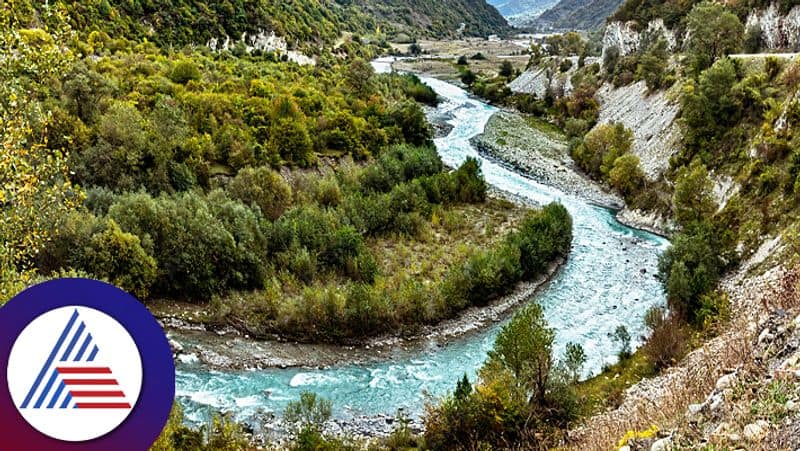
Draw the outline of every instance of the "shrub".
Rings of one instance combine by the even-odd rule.
[[[626,327],[620,324],[615,330],[613,337],[615,342],[619,342],[620,345],[620,349],[618,353],[620,360],[624,360],[630,357],[632,353],[631,346],[631,337]]]
[[[608,178],[610,185],[622,194],[626,199],[630,199],[643,187],[645,178],[644,174],[640,166],[640,162],[639,158],[629,153],[617,158],[614,162]]]
[[[319,396],[312,392],[305,391],[302,392],[298,401],[293,401],[288,404],[284,413],[284,417],[287,422],[296,426],[298,430],[309,429],[321,433],[324,425],[331,417],[332,411],[332,402]]]
[[[142,299],[146,299],[149,293],[150,288],[155,281],[157,273],[157,265],[155,259],[146,253],[141,247],[139,238],[131,234],[122,232],[117,224],[112,220],[108,220],[103,231],[93,235],[80,265],[70,265],[87,271],[99,278],[106,280]]]
[[[547,267],[555,258],[566,256],[571,246],[572,238],[572,220],[566,209],[561,204],[549,204],[541,212],[527,216],[521,225],[517,234],[510,238],[520,249],[520,262],[524,277],[529,279],[537,276],[545,271]]]
[[[263,215],[272,220],[279,218],[291,204],[292,198],[292,190],[286,181],[276,172],[267,167],[247,168],[242,170],[231,180],[226,189],[231,196],[245,204],[258,207]]]
[[[499,75],[502,77],[508,77],[506,78],[513,76],[514,72],[514,68],[511,62],[507,60],[504,60],[501,64],[499,68]]]
[[[403,142],[416,146],[428,146],[432,144],[432,139],[433,135],[426,118],[423,109],[415,102],[402,102],[390,110],[384,122],[384,126],[389,127],[395,126],[399,128]]]
[[[477,81],[477,77],[473,71],[472,73],[472,71],[468,69],[464,71],[463,72],[460,78],[460,79],[463,84],[467,86],[472,86]]]
[[[201,78],[201,74],[197,66],[193,61],[187,60],[181,60],[175,64],[169,76],[169,77],[174,83],[185,84],[191,81],[198,80]]]
[[[585,137],[582,144],[576,147],[573,152],[573,157],[580,167],[593,176],[599,178],[607,177],[616,159],[629,152],[633,143],[633,133],[620,123],[601,124],[590,131]]]
[[[670,367],[683,355],[687,347],[688,333],[683,321],[675,315],[668,315],[662,309],[654,308],[647,313],[645,320],[647,326],[651,331],[647,341],[642,350],[657,371]]]
[[[247,287],[247,281],[254,282],[259,276],[245,273],[253,269],[249,263],[238,258],[237,243],[232,233],[219,218],[215,217],[206,199],[195,193],[186,193],[170,197],[160,197],[155,199],[145,194],[128,194],[120,196],[119,200],[109,210],[109,217],[115,220],[122,229],[139,237],[147,251],[152,253],[158,263],[159,275],[156,286],[160,293],[195,300],[207,299],[213,294],[220,293],[230,288]],[[241,211],[250,217],[250,224],[257,222],[257,218]]]
[[[712,184],[705,166],[698,160],[694,160],[691,165],[682,167],[678,172],[672,199],[673,211],[679,224],[686,226],[705,220],[713,215],[716,209],[712,195]]]
[[[484,202],[486,197],[487,186],[480,170],[480,164],[478,160],[471,157],[467,157],[466,161],[457,169],[454,175],[455,184],[457,192],[455,199],[460,202],[467,203],[473,203]]]
[[[112,283],[142,299],[146,299],[157,275],[157,262],[142,248],[139,238],[131,234],[123,232],[113,220],[98,218],[89,213],[75,212],[59,222],[53,231],[51,240],[38,257],[39,268],[47,273],[57,271],[62,268],[71,268],[88,273],[95,277]]]
[[[707,221],[694,224],[675,236],[671,246],[659,259],[659,278],[664,284],[670,306],[680,315],[687,320],[696,323],[701,305],[701,296],[711,291],[716,285],[725,266],[721,256],[725,254],[726,245],[721,241],[713,227]]]

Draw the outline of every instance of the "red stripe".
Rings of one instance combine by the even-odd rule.
[[[118,385],[117,379],[64,379],[65,385]]]
[[[86,367],[82,368],[64,367],[58,367],[57,369],[60,374],[111,374],[110,368],[106,367]]]
[[[127,409],[131,408],[130,403],[77,403],[77,408],[82,409],[80,408],[91,409],[118,409],[122,408]]]
[[[71,395],[76,398],[85,397],[125,397],[124,393],[121,391],[70,391]]]

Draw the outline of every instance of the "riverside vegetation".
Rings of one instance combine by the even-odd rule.
[[[444,167],[431,143],[432,136],[419,102],[436,104],[436,95],[412,75],[376,75],[360,55],[371,50],[352,40],[354,57],[341,60],[321,55],[319,66],[299,66],[268,54],[186,48],[176,52],[163,41],[153,43],[129,30],[118,39],[83,28],[81,21],[120,10],[104,1],[89,15],[70,2],[35,8],[25,2],[15,2],[0,13],[3,152],[0,161],[3,238],[0,250],[2,300],[42,278],[75,275],[102,278],[129,290],[148,303],[156,299],[209,305],[209,323],[233,325],[260,336],[276,333],[304,340],[335,341],[406,329],[448,318],[468,306],[482,305],[512,290],[518,281],[536,278],[570,250],[571,217],[557,204],[526,212],[504,201],[487,200],[487,188],[475,159],[451,170]],[[205,432],[184,427],[178,407],[155,449],[241,449],[249,446],[240,426],[219,416]],[[317,425],[326,418],[325,402],[306,395],[286,415],[300,424],[296,447],[317,450],[326,441]],[[399,259],[408,255],[379,251],[417,243],[435,256],[406,266]],[[458,234],[464,237],[457,249],[446,248]],[[431,281],[417,278],[421,269],[430,271]],[[465,219],[485,221],[482,228],[464,223]]]
[[[662,256],[658,272],[669,301],[669,312],[653,311],[647,316],[648,342],[632,355],[626,344],[630,339],[624,330],[619,331],[620,361],[601,375],[577,385],[576,392],[587,408],[581,415],[590,415],[622,403],[624,390],[642,378],[656,375],[678,362],[687,352],[729,327],[728,319],[738,314],[718,284],[725,275],[739,270],[739,264],[753,256],[766,237],[783,235],[787,246],[771,257],[770,264],[793,266],[798,206],[796,117],[799,62],[774,58],[731,59],[726,55],[744,50],[757,51],[742,23],[752,4],[745,2],[727,5],[712,2],[652,3],[627,1],[618,14],[620,20],[641,17],[668,19],[668,24],[680,39],[676,48],[685,50],[683,55],[672,55],[657,33],[643,41],[636,51],[621,58],[614,48],[606,49],[604,62],[580,68],[572,80],[574,88],[569,95],[549,95],[542,99],[508,92],[494,101],[517,107],[520,111],[547,117],[573,137],[572,156],[585,173],[620,191],[629,206],[671,216],[674,221],[671,246]],[[620,124],[596,124],[598,105],[593,93],[604,82],[623,87],[642,80],[652,92],[673,88],[681,109],[679,123],[683,138],[661,180],[646,180],[632,151],[633,136]],[[584,430],[581,445],[610,446],[615,438]],[[540,440],[536,445],[548,444],[545,429],[539,428]],[[578,56],[574,51],[552,57]],[[641,19],[637,27],[646,28],[647,20]],[[672,16],[664,17],[661,11],[669,11]]]
[[[192,293],[192,300],[212,302],[215,318],[261,333],[290,330],[314,339],[340,340],[354,335],[353,325],[378,316],[372,333],[440,319],[462,308],[501,294],[516,281],[532,275],[569,248],[568,215],[556,204],[533,213],[483,249],[467,250],[441,284],[409,288],[396,279],[382,285],[377,243],[418,241],[459,212],[484,202],[485,187],[474,161],[447,173],[429,146],[430,135],[420,108],[408,98],[434,102],[434,97],[412,77],[374,76],[366,63],[332,58],[315,68],[302,68],[264,56],[187,50],[176,52],[144,42],[107,42],[99,35],[93,45],[70,51],[54,43],[84,42],[62,26],[37,27],[4,10],[1,48],[14,50],[2,62],[3,135],[2,176],[2,294],[6,298],[49,270],[111,271],[100,275],[148,297]],[[681,47],[686,58],[673,58],[658,38],[635,53],[579,67],[570,95],[514,95],[503,88],[514,72],[485,80],[465,78],[490,99],[551,120],[571,135],[573,158],[589,174],[621,191],[630,205],[671,215],[677,225],[658,269],[671,309],[647,314],[648,342],[631,354],[629,334],[619,330],[620,360],[606,374],[578,383],[583,354],[575,345],[561,362],[552,355],[552,335],[537,306],[527,307],[504,328],[477,381],[454,381],[455,392],[429,407],[424,435],[413,435],[402,420],[392,437],[367,445],[325,435],[322,425],[330,414],[330,404],[308,393],[286,411],[297,427],[295,449],[350,449],[358,447],[444,449],[454,444],[464,449],[569,446],[564,431],[600,410],[617,406],[629,384],[669,368],[693,347],[724,329],[733,312],[719,280],[757,250],[765,235],[797,235],[799,152],[797,133],[800,64],[768,58],[751,61],[726,58],[748,43],[742,20],[749,3],[675,2],[648,3],[632,0],[624,4],[618,17],[645,20],[662,16],[669,26],[692,30]],[[678,86],[683,140],[662,180],[639,179],[628,131],[616,124],[596,127],[599,108],[594,92],[605,81],[622,87],[641,79],[654,91]],[[203,432],[186,428],[177,410],[155,449],[245,449],[250,446],[242,427],[220,416]],[[553,56],[597,54],[597,46],[568,37]],[[328,157],[357,164],[336,164],[334,170],[297,175]],[[721,201],[713,192],[723,176],[733,180],[737,188]],[[289,147],[270,139],[285,129],[270,129],[283,119]],[[394,311],[381,305],[386,297],[408,309]],[[220,250],[218,262],[194,240]],[[164,237],[171,224],[191,232]],[[74,232],[82,247],[64,246]],[[296,296],[276,303],[284,289]],[[721,32],[718,47],[704,44]],[[181,251],[161,255],[162,244]],[[420,298],[437,301],[418,310]],[[296,308],[300,299],[310,299],[306,310]],[[55,14],[44,22],[59,24]],[[608,444],[622,437],[603,437]]]

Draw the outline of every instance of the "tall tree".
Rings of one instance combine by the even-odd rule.
[[[689,63],[695,74],[699,74],[703,70],[711,66],[716,59],[741,50],[744,31],[743,25],[735,14],[728,10],[720,3],[705,1],[694,6],[692,10],[687,17],[688,39],[686,46],[688,51]]]
[[[536,401],[541,405],[545,404],[549,378],[553,364],[552,353],[552,347],[555,335],[553,330],[547,324],[542,308],[537,304],[531,304],[515,315],[509,323],[504,327],[497,338],[493,349],[489,354],[490,360],[495,361],[510,371],[519,385]]]

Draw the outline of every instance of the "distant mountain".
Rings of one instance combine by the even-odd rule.
[[[609,16],[617,10],[624,0],[561,0],[554,6],[531,21],[518,25],[538,31],[592,30],[601,27]]]
[[[452,37],[462,34],[470,36],[484,36],[492,34],[500,34],[508,30],[508,24],[505,18],[493,7],[482,0],[428,0],[424,1],[408,0],[336,0],[341,3],[356,5],[363,12],[390,27],[392,31],[415,35],[424,35],[436,37]]]
[[[522,15],[527,15],[531,13],[541,13],[557,3],[558,0],[488,0],[488,3],[495,7],[501,14],[507,18]]]

